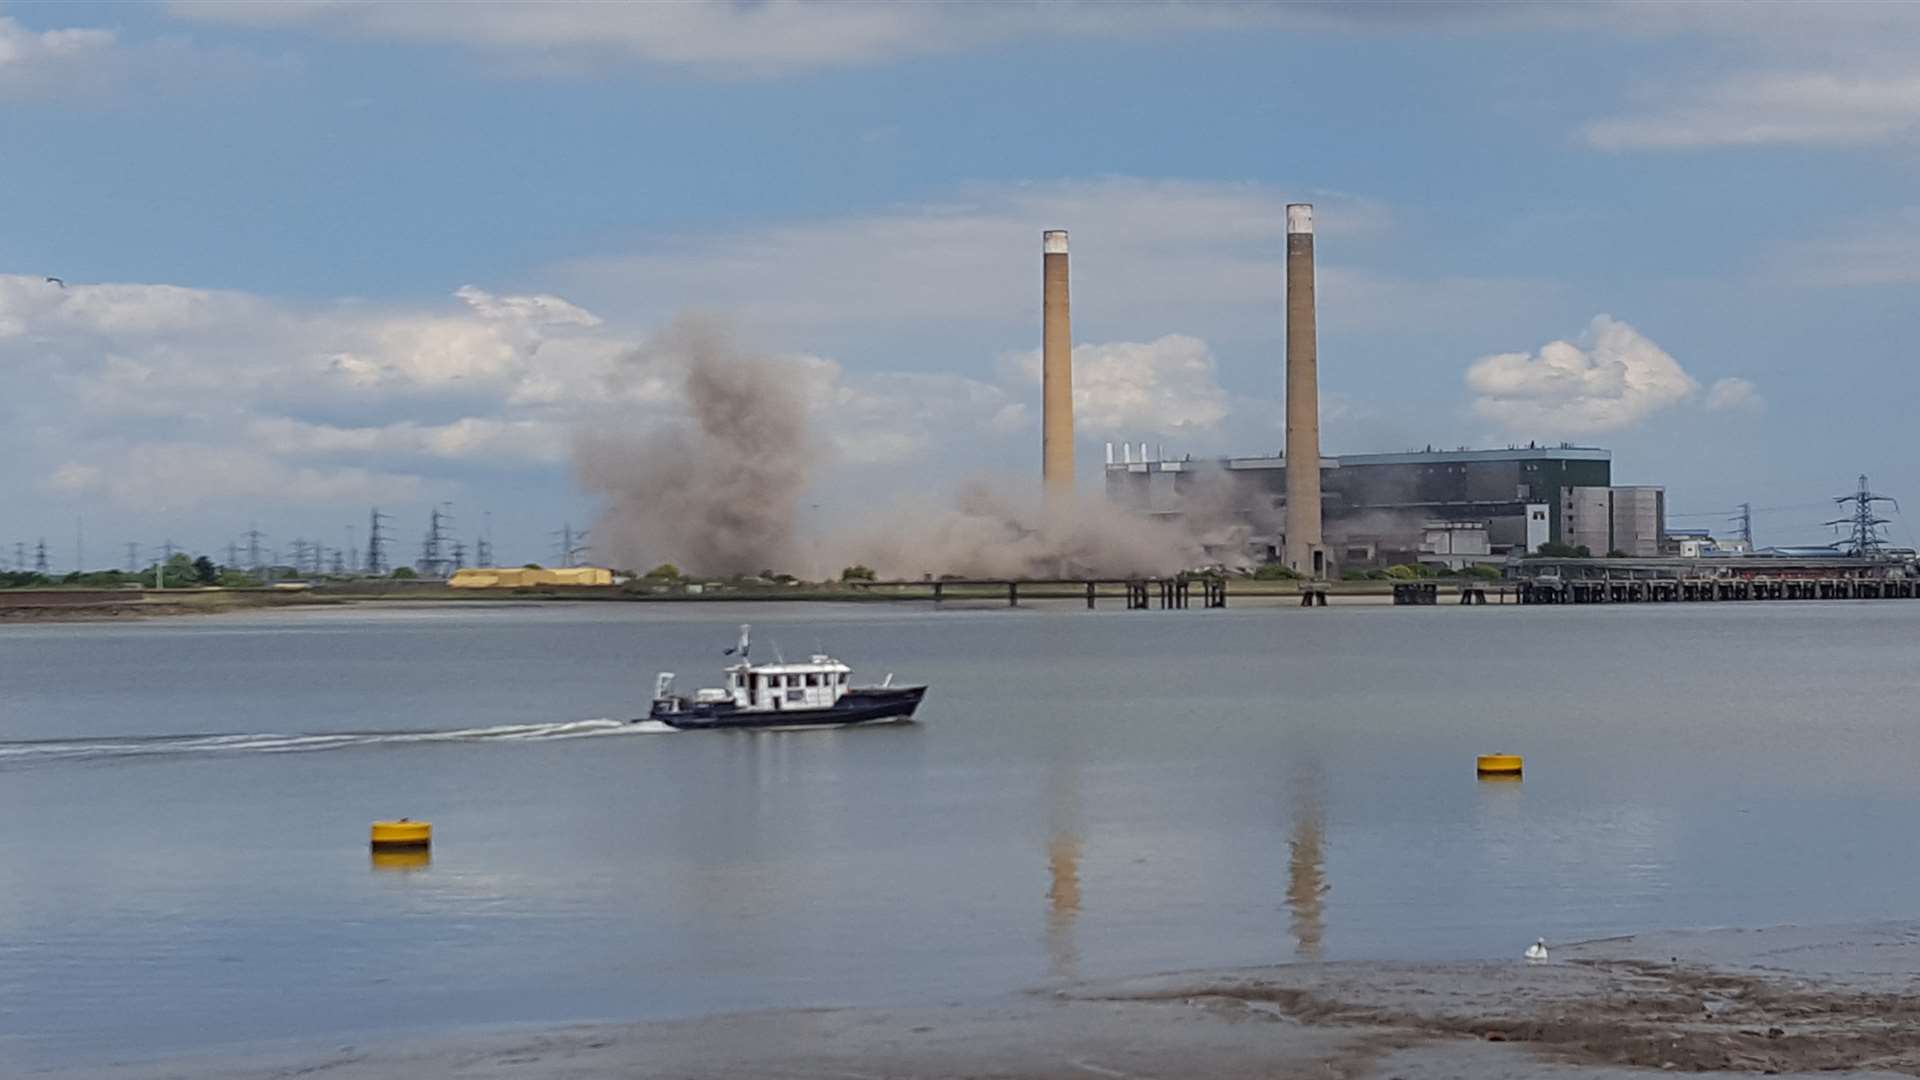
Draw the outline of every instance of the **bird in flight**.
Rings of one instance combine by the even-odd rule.
[[[51,276],[47,276],[45,279],[47,283],[51,283],[56,285],[61,288],[65,289],[65,284],[62,278]]]

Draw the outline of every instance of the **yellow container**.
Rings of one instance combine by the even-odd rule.
[[[431,845],[431,823],[402,818],[396,821],[375,821],[371,827],[371,847],[378,849],[401,848],[424,848]]]
[[[1476,771],[1480,776],[1519,777],[1523,770],[1523,760],[1520,755],[1504,754],[1479,755],[1476,762]]]

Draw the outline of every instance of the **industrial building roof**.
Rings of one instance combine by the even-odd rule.
[[[1545,460],[1611,461],[1611,450],[1563,445],[1554,447],[1531,447],[1525,448],[1434,450],[1391,453],[1340,455],[1336,459],[1342,467],[1373,465],[1494,462]]]
[[[1552,447],[1434,450],[1328,456],[1322,457],[1322,468],[1342,468],[1390,465],[1445,464],[1553,460],[1611,461],[1611,451],[1603,448],[1561,445]],[[1195,462],[1191,456],[1181,459],[1150,462],[1166,471],[1181,471],[1199,464],[1221,465],[1234,470],[1284,469],[1284,454],[1252,456],[1231,456]],[[1149,461],[1111,461],[1106,466],[1109,470],[1145,471]]]

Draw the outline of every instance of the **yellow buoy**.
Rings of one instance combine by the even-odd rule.
[[[1503,754],[1479,755],[1476,762],[1476,770],[1479,775],[1491,777],[1519,777],[1523,770],[1523,761],[1521,755]]]
[[[409,847],[374,846],[370,853],[371,866],[376,870],[387,871],[412,871],[428,868],[432,860],[430,847],[417,845]]]
[[[371,847],[378,849],[407,848],[427,848],[431,842],[431,823],[402,818],[396,821],[375,821],[371,828]]]

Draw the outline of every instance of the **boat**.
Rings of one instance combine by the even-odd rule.
[[[788,662],[778,656],[772,664],[755,664],[750,661],[751,629],[742,625],[739,644],[725,653],[739,655],[739,661],[725,669],[725,687],[699,689],[690,697],[674,693],[672,672],[659,673],[649,719],[682,730],[733,729],[787,730],[910,722],[927,689],[924,685],[894,686],[891,674],[878,686],[851,686],[851,668],[826,654],[812,654],[806,662]]]

